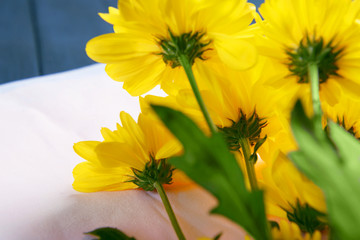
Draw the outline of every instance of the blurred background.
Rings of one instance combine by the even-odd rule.
[[[98,16],[97,12],[107,12],[108,6],[117,6],[117,0],[0,0],[0,7],[0,84],[26,78],[53,73],[64,71],[95,63],[85,54],[85,46],[87,41],[98,35],[112,32],[112,27]],[[259,7],[263,0],[248,0]]]

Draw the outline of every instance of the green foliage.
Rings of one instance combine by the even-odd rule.
[[[328,123],[329,131],[329,136],[322,129],[321,122],[307,117],[300,102],[297,102],[292,113],[291,125],[294,134],[299,146],[299,150],[290,154],[290,158],[301,171],[323,190],[325,195],[328,209],[328,216],[332,239],[360,239],[360,210],[359,206],[360,200],[360,143],[343,128],[332,122]]]
[[[229,150],[221,133],[214,133],[211,137],[207,137],[190,119],[180,112],[161,106],[153,106],[154,110],[169,129],[180,141],[183,144],[185,152],[182,156],[170,159],[171,163],[183,171],[194,181],[203,187],[215,196],[218,200],[218,206],[210,212],[220,214],[227,217],[241,226],[256,239],[262,240],[271,239],[268,225],[265,214],[263,195],[263,191],[248,191],[245,185],[244,177],[236,160]]]
[[[136,240],[135,238],[131,237],[129,237],[125,234],[119,230],[115,228],[106,227],[104,228],[100,228],[87,233],[85,234],[91,235],[95,237],[94,240]]]
[[[214,240],[220,240],[222,233],[220,233],[216,235],[213,239]]]

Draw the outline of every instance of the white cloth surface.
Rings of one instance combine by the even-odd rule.
[[[84,160],[73,152],[73,143],[86,140],[101,140],[100,127],[115,129],[121,111],[126,111],[136,119],[139,112],[138,98],[132,97],[122,88],[122,84],[111,80],[104,71],[104,65],[96,64],[81,69],[14,82],[0,86],[0,130],[1,164],[0,185],[2,192],[0,202],[0,239],[15,240],[90,239],[82,234],[103,226],[116,227],[139,240],[146,239],[177,239],[157,193],[134,190],[115,192],[79,193],[72,189],[73,176],[72,171],[76,164]],[[233,223],[220,216],[208,216],[208,211],[216,205],[216,199],[197,186],[183,191],[168,192],[169,198],[187,239],[195,239],[202,236],[212,237],[220,232],[224,233],[222,239],[241,239],[244,235],[243,231]],[[150,93],[157,95],[164,95],[157,89]]]

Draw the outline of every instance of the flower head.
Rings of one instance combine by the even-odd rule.
[[[107,191],[115,191],[128,189],[141,188],[145,190],[153,190],[152,185],[153,181],[159,181],[163,184],[172,184],[169,186],[180,186],[188,184],[189,182],[184,175],[171,167],[167,162],[168,158],[181,152],[181,145],[177,141],[160,122],[149,116],[142,114],[139,115],[138,124],[133,120],[129,114],[122,111],[120,115],[122,126],[117,125],[117,130],[112,131],[104,127],[101,132],[104,138],[104,142],[94,141],[88,141],[76,143],[74,147],[75,152],[87,161],[79,164],[74,168],[73,174],[75,180],[73,186],[75,190],[84,192]]]
[[[292,222],[289,222],[285,220],[281,220],[278,224],[272,228],[272,236],[274,240],[319,240],[323,239],[323,235],[325,236],[325,234],[322,234],[320,231],[316,231],[312,234],[308,233],[303,234],[303,233],[298,226],[298,225]]]
[[[341,126],[356,138],[360,140],[360,101],[354,101],[348,97],[343,96],[340,100],[340,102],[334,106],[327,104],[323,104],[324,117],[330,119]],[[324,119],[325,129],[327,124],[326,119]]]
[[[282,152],[274,155],[272,159],[268,161],[262,171],[262,185],[265,191],[265,202],[267,206],[267,214],[274,219],[285,219],[288,221],[295,223],[302,232],[307,232],[311,234],[318,230],[323,230],[326,225],[324,219],[326,211],[326,203],[322,191],[312,182],[299,172],[291,162]]]
[[[201,91],[201,94],[212,118],[219,131],[223,133],[231,150],[237,152],[241,147],[239,141],[242,139],[247,139],[252,147],[261,142],[262,146],[259,152],[261,156],[265,161],[274,149],[280,148],[285,151],[294,150],[295,146],[288,131],[289,126],[281,111],[288,105],[281,103],[282,95],[271,91],[262,84],[262,76],[269,74],[273,71],[271,65],[268,65],[266,59],[261,59],[254,67],[246,71],[239,72],[226,69],[221,76],[216,76],[222,79],[218,81],[219,87],[215,89]],[[193,94],[190,89],[182,89],[178,91],[176,96],[169,96],[165,98],[146,96],[145,100],[158,104],[172,107],[182,111],[197,122],[200,127],[206,126],[205,121],[200,111]]]
[[[252,147],[256,148],[257,144],[261,144],[261,148],[258,151],[264,161],[267,160],[273,149],[281,148],[285,152],[295,147],[288,131],[288,126],[283,111],[288,105],[281,103],[282,95],[272,91],[263,85],[263,77],[270,73],[274,70],[268,65],[266,60],[262,59],[256,66],[249,70],[240,72],[229,71],[220,85],[220,89],[204,92],[203,96],[212,118],[219,131],[223,133],[231,150],[235,151],[242,150],[239,141],[242,139],[247,139]]]
[[[131,95],[141,95],[152,89],[155,85],[160,84],[165,91],[171,91],[172,86],[183,87],[188,85],[185,74],[180,65],[179,58],[183,54],[192,64],[196,78],[200,80],[199,85],[205,87],[209,84],[201,73],[205,68],[207,72],[221,62],[238,69],[246,69],[255,64],[257,55],[255,48],[248,39],[253,35],[254,28],[249,26],[253,18],[254,6],[245,0],[236,1],[194,0],[173,1],[169,0],[124,0],[118,2],[118,9],[110,8],[108,14],[100,14],[103,18],[114,26],[115,33],[101,35],[89,41],[86,47],[87,55],[96,61],[106,63],[106,71],[113,80],[124,82],[123,86]],[[203,78],[206,84],[200,83]]]
[[[342,91],[349,93],[357,98],[360,91],[360,81],[358,77],[360,70],[360,49],[360,29],[358,20],[360,16],[360,1],[346,0],[342,1],[332,0],[266,0],[259,10],[265,21],[258,20],[259,25],[263,31],[259,41],[260,52],[270,57],[278,63],[278,74],[272,78],[271,82],[274,86],[285,87],[289,91],[293,90],[297,96],[310,95],[310,89],[308,77],[308,63],[316,63],[319,70],[320,98],[332,105],[336,104],[340,98]]]

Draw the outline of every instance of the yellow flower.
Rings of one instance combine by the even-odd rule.
[[[297,225],[294,223],[283,220],[282,219],[279,223],[279,228],[276,227],[272,228],[272,236],[274,240],[319,240],[323,239],[322,236],[323,234],[319,231],[315,231],[312,235],[308,233],[303,234]]]
[[[106,63],[106,71],[111,78],[124,83],[123,87],[132,95],[136,96],[146,93],[159,83],[166,92],[171,92],[172,86],[188,86],[187,80],[178,58],[178,47],[184,50],[193,67],[195,76],[200,81],[199,85],[206,88],[209,82],[201,83],[201,78],[206,79],[206,72],[223,62],[231,67],[242,69],[248,68],[255,64],[257,55],[255,47],[250,43],[249,38],[253,36],[253,27],[248,27],[253,19],[253,12],[256,8],[245,0],[233,1],[201,0],[184,0],[180,1],[164,0],[123,0],[118,2],[118,9],[110,8],[108,14],[101,14],[103,19],[114,25],[114,33],[107,34],[99,36],[89,41],[86,47],[86,51],[89,57],[98,62]]]
[[[256,19],[263,32],[259,40],[259,52],[274,59],[278,64],[278,74],[274,75],[269,82],[277,87],[284,87],[286,91],[290,91],[299,96],[310,95],[310,89],[307,72],[307,62],[316,61],[319,67],[320,83],[320,99],[332,105],[336,104],[341,96],[342,90],[346,93],[352,94],[353,98],[359,98],[360,86],[360,38],[360,28],[359,24],[360,12],[360,1],[344,0],[340,1],[336,0],[267,0],[259,9],[264,21]]]
[[[328,118],[337,123],[345,129],[355,137],[360,140],[360,101],[354,101],[348,97],[343,96],[340,100],[340,102],[334,106],[326,104],[321,105],[323,106],[324,118]],[[326,119],[323,124],[326,125]]]
[[[86,160],[75,167],[73,171],[74,181],[73,188],[78,191],[85,192],[108,191],[114,191],[139,188],[136,184],[128,181],[134,180],[134,172],[142,171],[146,167],[151,167],[151,163],[160,163],[161,159],[166,164],[166,159],[181,152],[181,145],[168,131],[161,123],[146,115],[140,113],[137,124],[130,115],[121,111],[120,116],[122,126],[117,125],[117,130],[112,131],[104,127],[101,131],[104,138],[103,142],[95,141],[87,141],[76,143],[73,148],[77,154]],[[186,185],[190,182],[182,173],[175,170],[172,176],[174,183],[169,186],[173,187]]]
[[[271,230],[272,239],[275,240],[321,240],[327,237],[327,234],[319,231],[316,231],[312,234],[307,233],[303,233],[295,223],[286,221],[287,220],[280,220],[277,224],[277,226],[273,226]],[[250,235],[245,235],[245,240],[251,240],[254,239],[249,236]]]
[[[326,212],[326,203],[321,189],[299,172],[291,162],[282,152],[274,155],[275,157],[268,161],[263,169],[263,175],[262,185],[265,191],[265,201],[268,215],[276,220],[279,219],[284,219],[297,223],[302,231],[312,233],[317,230],[322,230],[325,226],[323,221],[324,215]]]
[[[265,59],[259,59],[258,63],[252,68],[246,71],[239,72],[229,70],[223,71],[222,76],[217,76],[222,79],[218,81],[219,87],[216,89],[200,91],[214,124],[226,135],[230,149],[237,151],[240,149],[239,141],[241,137],[247,138],[253,147],[261,138],[268,137],[258,152],[265,161],[274,149],[280,148],[284,151],[294,150],[295,146],[290,135],[288,123],[282,114],[283,108],[288,106],[282,103],[282,96],[275,93],[262,85],[262,77],[274,71],[267,63]],[[164,98],[151,96],[146,96],[144,100],[161,105],[165,105],[182,111],[197,122],[200,127],[206,126],[205,121],[193,95],[191,89],[180,89],[176,96],[169,96]],[[241,132],[240,129],[245,129],[245,132]]]
[[[273,149],[281,148],[284,151],[294,150],[295,146],[290,135],[288,123],[283,112],[287,110],[287,106],[282,99],[282,95],[271,91],[271,90],[263,85],[263,79],[274,70],[266,63],[268,62],[262,59],[256,66],[249,70],[241,72],[228,71],[226,78],[221,84],[221,88],[210,92],[204,92],[203,97],[212,118],[215,124],[225,135],[232,150],[238,150],[240,146],[238,142],[240,137],[247,137],[252,147],[261,139],[267,136],[267,139],[258,152],[265,162]],[[246,131],[239,131],[241,129]]]

